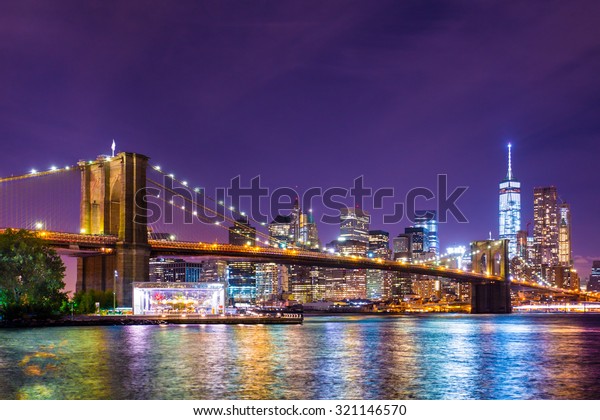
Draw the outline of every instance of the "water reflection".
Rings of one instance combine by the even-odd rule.
[[[57,328],[26,330],[0,330],[0,397],[7,399],[343,399],[511,399],[600,399],[600,317],[592,315],[552,315],[471,316],[459,315],[378,317],[341,316],[310,318],[302,326],[231,326],[217,325],[195,326],[144,326]]]

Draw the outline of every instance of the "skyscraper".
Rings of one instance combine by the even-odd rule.
[[[236,220],[233,226],[229,228],[229,243],[233,245],[243,246],[244,245],[255,246],[256,236],[256,228],[250,225],[247,217],[245,218],[243,217]]]
[[[418,227],[406,227],[405,230],[405,235],[410,235],[411,241],[411,252],[412,258],[423,258],[425,253],[426,255],[429,251],[429,239],[428,232],[426,228]]]
[[[308,213],[303,215],[306,221],[303,225],[303,229],[302,231],[305,238],[304,247],[310,250],[314,250],[316,251],[320,250],[320,243],[318,233],[317,225],[315,222],[313,213],[311,208]]]
[[[558,253],[559,265],[564,266],[573,266],[571,243],[571,215],[569,203],[562,202],[559,206],[559,215],[560,219],[559,224],[558,247]]]
[[[230,303],[237,302],[252,302],[256,297],[256,263],[247,261],[230,261],[228,268],[228,285],[227,292]],[[235,221],[234,226],[229,228],[229,243],[233,245],[243,246],[245,245],[254,246],[256,237],[256,229],[251,226],[247,218],[242,218]]]
[[[541,274],[543,267],[549,267],[558,265],[559,215],[557,200],[557,189],[553,186],[548,187],[538,187],[534,188],[534,265],[537,271]]]
[[[277,281],[271,287],[274,295],[282,296],[283,291],[290,292],[294,299],[302,304],[319,298],[319,290],[321,289],[319,268],[294,265],[276,265],[271,267],[269,263],[263,267],[259,265],[257,271],[262,276],[258,276],[260,290],[268,291],[267,283]],[[304,213],[300,207],[297,198],[292,211],[288,216],[277,215],[269,225],[270,245],[281,248],[299,248],[320,251],[320,245],[317,228],[311,208],[308,213]]]
[[[509,142],[508,147],[508,170],[506,178],[499,183],[499,235],[500,239],[509,239],[508,250],[510,259],[514,258],[517,254],[517,233],[520,229],[521,202],[520,197],[521,186],[520,182],[515,179],[512,173],[511,150],[511,145]]]
[[[587,291],[600,291],[600,261],[596,260],[597,261],[593,261],[592,271],[587,284]]]
[[[428,210],[426,211],[418,212],[415,216],[414,226],[418,228],[422,228],[426,229],[426,234],[428,238],[428,249],[424,250],[424,252],[429,252],[436,256],[439,254],[438,226],[437,219],[437,212],[434,210]]]
[[[380,299],[385,297],[391,287],[391,273],[381,270],[367,269],[366,274],[366,297],[372,299]],[[391,257],[389,245],[389,233],[381,230],[373,230],[369,232],[369,243],[367,253],[368,258],[379,258],[387,260]]]
[[[396,261],[410,261],[412,257],[412,251],[411,253],[412,245],[412,235],[408,234],[400,234],[393,239],[393,259]]]
[[[280,248],[284,248],[288,247],[293,246],[293,237],[294,237],[292,225],[293,221],[291,216],[287,216],[277,215],[273,221],[269,225],[269,233],[271,246]]]
[[[366,244],[369,242],[369,226],[370,218],[367,212],[358,208],[342,208],[340,216],[340,237],[346,240],[360,241]]]
[[[384,231],[380,230],[373,230],[369,232],[369,241],[367,250],[369,258],[375,258],[390,259],[389,238],[389,232]]]

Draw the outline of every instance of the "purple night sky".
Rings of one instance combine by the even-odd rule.
[[[573,221],[573,252],[577,268],[587,277],[593,259],[599,259],[600,172],[596,166],[600,152],[600,6],[597,1],[347,1],[75,1],[7,1],[0,3],[0,177],[67,164],[109,153],[113,137],[118,149],[146,154],[165,169],[208,188],[227,187],[231,178],[239,174],[245,186],[257,174],[267,187],[351,187],[354,178],[363,174],[369,188],[393,187],[401,201],[411,187],[435,187],[437,174],[448,174],[450,189],[463,185],[470,187],[458,203],[470,222],[462,225],[452,220],[439,228],[442,247],[498,235],[498,182],[506,175],[506,143],[513,142],[513,171],[522,184],[522,229],[532,218],[533,186],[556,185],[562,199],[571,204]],[[396,236],[409,222],[383,226],[381,211],[373,212],[372,228],[381,228]],[[322,225],[319,232],[324,243],[336,238],[340,227]]]

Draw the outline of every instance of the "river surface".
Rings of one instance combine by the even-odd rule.
[[[236,325],[69,327],[0,330],[0,398],[5,399],[600,399],[600,314],[449,315],[414,316],[335,316],[306,318],[303,325],[242,326]]]

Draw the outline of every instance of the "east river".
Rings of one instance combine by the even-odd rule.
[[[600,399],[600,314],[563,314],[462,315],[444,314],[416,316],[343,316],[307,317],[303,325],[197,325],[86,327],[65,327],[0,330],[0,399],[396,399]]]

